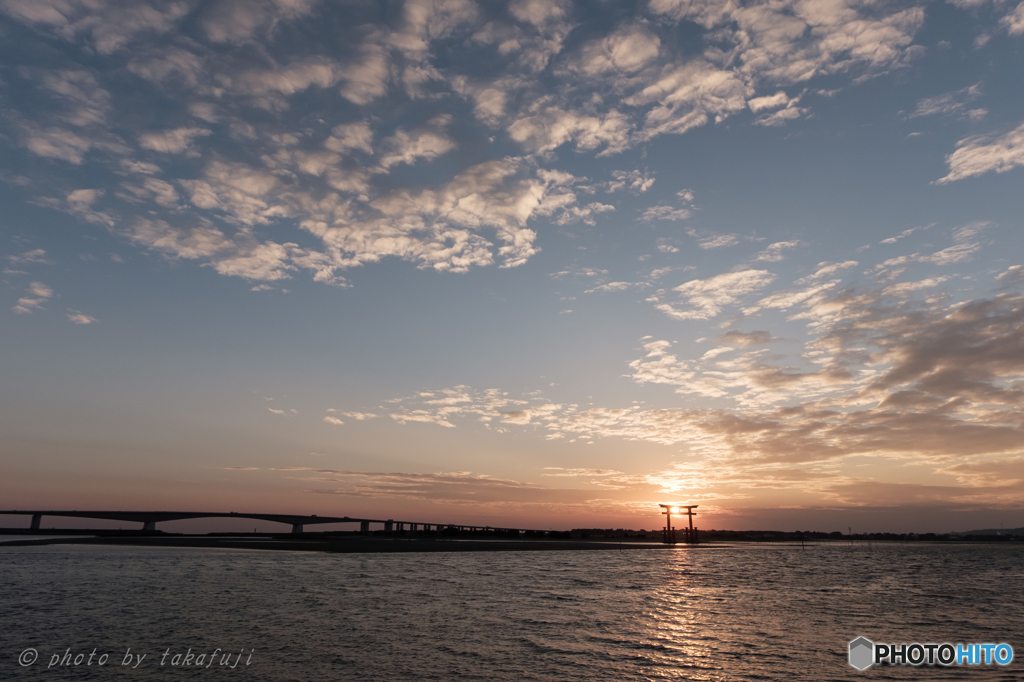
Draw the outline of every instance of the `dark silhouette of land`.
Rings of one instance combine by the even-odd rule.
[[[297,536],[291,534],[279,536],[243,535],[152,535],[119,536],[111,535],[81,536],[74,538],[30,538],[0,543],[0,547],[68,544],[83,545],[102,545],[261,550],[309,551],[336,553],[452,552],[483,551],[541,551],[647,549],[670,549],[672,545],[628,543],[620,547],[617,543],[549,539],[545,540],[510,540],[475,538],[441,538],[337,536],[329,533]]]
[[[0,543],[0,547],[58,545],[66,544],[295,551],[339,553],[594,550],[624,550],[688,548],[693,549],[724,547],[741,543],[776,544],[794,546],[836,545],[882,543],[1000,543],[1024,541],[1024,535],[967,534],[919,534],[815,532],[749,531],[710,530],[701,533],[699,544],[663,544],[660,531],[578,529],[571,531],[541,531],[519,532],[471,527],[445,527],[438,531],[383,530],[366,532],[236,533],[188,534],[146,530],[0,528],[0,535],[14,535],[22,538]]]
[[[809,531],[767,531],[691,530],[685,542],[677,546],[663,530],[577,529],[570,531],[541,530],[372,519],[257,513],[167,511],[110,511],[10,510],[0,514],[30,517],[29,528],[0,528],[0,534],[25,537],[1,543],[5,546],[29,546],[69,544],[249,549],[354,553],[379,552],[428,552],[663,549],[679,546],[706,547],[739,542],[800,544],[895,542],[1024,542],[1024,529],[974,531],[967,533],[934,534],[850,533]],[[241,518],[275,522],[290,527],[290,532],[216,533],[198,534],[168,533],[156,528],[157,523],[198,518]],[[43,517],[102,519],[140,523],[141,528],[131,530],[42,528]],[[305,532],[305,526],[348,523],[359,529],[350,531]]]

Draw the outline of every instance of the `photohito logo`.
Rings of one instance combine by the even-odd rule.
[[[1013,649],[1008,643],[992,644],[971,644],[929,643],[889,644],[875,643],[862,636],[849,642],[849,651],[848,660],[851,666],[861,671],[883,663],[890,665],[909,665],[913,666],[928,665],[1009,665],[1013,659]]]

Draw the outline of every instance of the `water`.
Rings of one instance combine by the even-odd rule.
[[[68,546],[0,549],[0,679],[52,680],[242,678],[253,680],[515,680],[700,680],[1023,679],[1024,546],[875,545],[871,546],[749,546],[651,551],[332,555],[307,553]],[[861,674],[847,664],[847,642],[861,634],[877,642],[1009,642],[1017,655],[1009,667],[873,668]],[[175,654],[210,654],[217,648],[231,652],[234,669],[221,668],[222,653],[209,670],[171,666]],[[55,651],[62,655],[97,652],[92,665],[46,667]],[[29,646],[40,652],[35,665],[20,667],[16,657]],[[120,665],[128,648],[146,656],[134,669]],[[96,662],[104,652],[110,657],[102,668]]]

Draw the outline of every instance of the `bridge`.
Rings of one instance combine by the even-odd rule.
[[[65,517],[110,520],[143,523],[142,530],[156,532],[156,523],[180,520],[204,518],[238,518],[262,520],[291,525],[291,533],[303,533],[305,526],[319,524],[358,523],[360,532],[370,532],[370,524],[381,524],[384,531],[410,531],[451,530],[478,532],[485,531],[512,532],[546,532],[537,530],[464,525],[460,524],[444,524],[360,518],[278,514],[226,512],[139,511],[110,511],[0,510],[0,515],[10,515],[31,516],[30,529],[39,531],[42,517]]]

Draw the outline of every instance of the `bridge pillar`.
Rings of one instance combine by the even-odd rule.
[[[393,529],[394,524],[393,520],[387,520],[384,524],[384,530],[387,531],[392,531]]]
[[[144,522],[142,531],[154,531],[156,530],[155,526],[156,520],[149,520]]]
[[[368,533],[369,531],[369,522],[367,521],[364,521],[360,522],[360,532],[363,533]]]
[[[292,524],[292,531],[290,531],[294,534],[303,533],[303,524],[299,523],[296,523]]]
[[[416,532],[418,528],[418,524],[414,523],[411,523],[410,526],[410,531],[415,532]]]
[[[42,516],[41,514],[33,514],[31,519],[30,530],[39,530]]]

